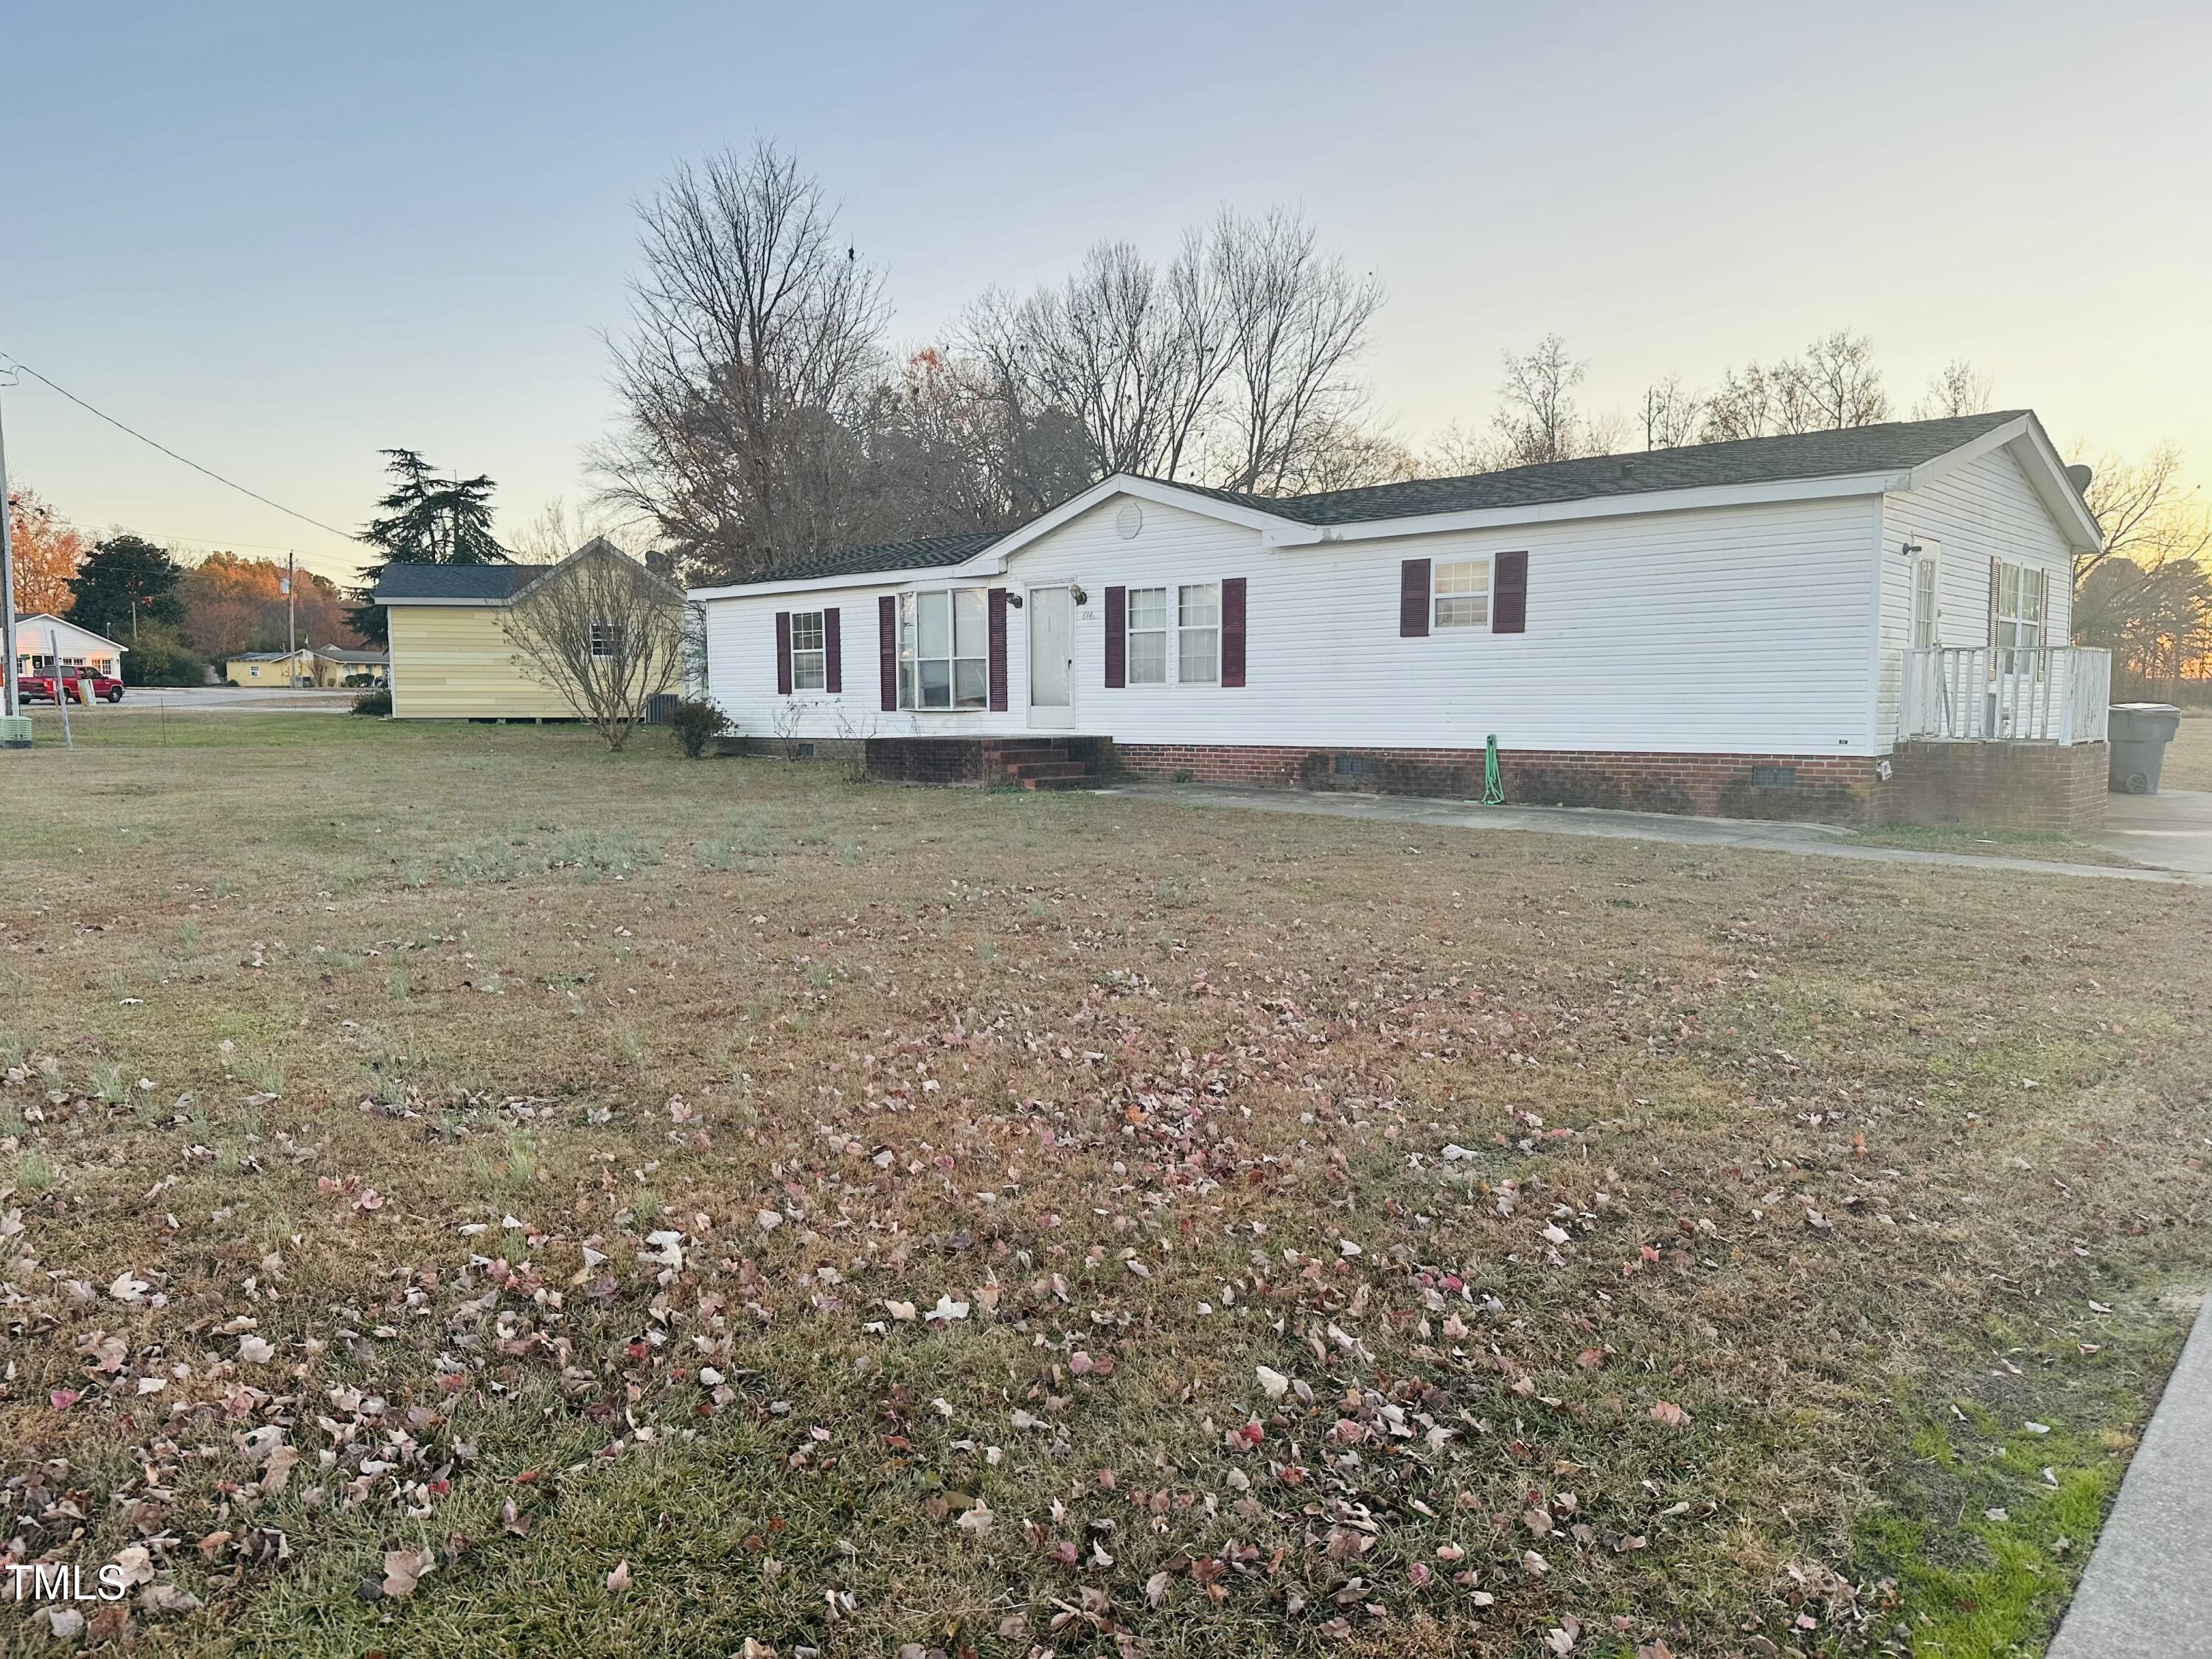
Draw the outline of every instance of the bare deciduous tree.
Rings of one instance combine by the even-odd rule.
[[[724,152],[699,167],[680,166],[657,198],[641,205],[643,271],[635,282],[631,331],[615,349],[617,389],[625,406],[626,430],[596,457],[612,501],[649,515],[706,570],[726,578],[753,573],[779,556],[848,540],[853,421],[880,373],[881,280],[836,233],[836,212],[795,160],[763,142],[749,156]]]
[[[1495,471],[1510,463],[1504,459],[1498,441],[1489,434],[1468,429],[1455,421],[1449,423],[1431,440],[1429,447],[1419,459],[1418,476],[1428,477],[1449,477],[1474,475]]]
[[[1066,283],[1021,301],[996,289],[980,299],[963,321],[961,345],[983,364],[1002,401],[1027,419],[1045,410],[1063,409],[1081,426],[1093,477],[1123,471],[1271,495],[1301,487],[1304,478],[1344,470],[1346,435],[1359,426],[1360,395],[1344,378],[1382,300],[1379,287],[1320,251],[1314,231],[1297,216],[1279,211],[1255,220],[1225,210],[1206,233],[1191,233],[1166,268],[1156,267],[1125,242],[1097,245]]]
[[[2085,602],[2074,618],[2076,633],[2094,635],[2119,626],[2118,618],[2139,602],[2169,565],[2198,562],[2212,554],[2212,514],[2195,497],[2196,489],[2184,482],[2181,451],[2171,443],[2159,447],[2139,462],[2128,462],[2108,453],[2094,462],[2084,499],[2101,530],[2101,544],[2095,551],[2075,556],[2072,575],[2076,592]],[[2128,578],[2088,582],[2090,574],[2108,562],[2126,567]]]
[[[1705,399],[1699,394],[1684,390],[1679,375],[1670,375],[1645,389],[1638,411],[1647,451],[1675,447],[1692,442]]]
[[[1846,428],[1887,421],[1892,410],[1872,355],[1872,343],[1867,337],[1840,329],[1812,343],[1791,368],[1790,386],[1796,408],[1791,431]]]
[[[1842,328],[1810,343],[1802,356],[1765,367],[1754,361],[1724,374],[1720,386],[1705,400],[1701,438],[1712,441],[1855,427],[1890,419],[1891,407],[1868,337]]]
[[[1953,417],[1984,412],[1991,406],[1992,378],[1964,358],[1951,359],[1930,381],[1912,410],[1914,419]]]
[[[1504,355],[1504,378],[1498,391],[1502,404],[1492,422],[1502,446],[1504,465],[1518,465],[1568,459],[1589,452],[1584,446],[1583,422],[1572,398],[1573,388],[1585,378],[1588,364],[1570,358],[1563,337],[1553,332],[1525,356]]]
[[[1339,471],[1355,451],[1372,460],[1376,453],[1364,440],[1347,449],[1346,441],[1358,428],[1358,392],[1344,383],[1341,372],[1364,346],[1368,329],[1382,301],[1382,288],[1372,277],[1354,278],[1340,258],[1321,253],[1311,226],[1279,210],[1255,221],[1224,210],[1214,228],[1209,262],[1223,296],[1233,363],[1225,435],[1230,464],[1220,470],[1224,487],[1268,495],[1305,488],[1314,473]]]
[[[680,591],[605,541],[597,539],[520,591],[505,613],[501,624],[525,674],[560,695],[578,716],[593,725],[613,750],[620,750],[646,713],[648,698],[675,688],[684,671],[688,607]]]

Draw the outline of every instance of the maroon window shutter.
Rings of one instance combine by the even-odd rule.
[[[1006,589],[995,587],[988,590],[988,708],[993,711],[1004,712],[1008,707],[1007,641],[1007,596]]]
[[[1239,688],[1246,686],[1247,579],[1237,578],[1223,580],[1221,598],[1221,684],[1226,688]]]
[[[823,613],[824,672],[825,690],[832,694],[842,694],[842,660],[841,613],[838,607],[827,607]]]
[[[1526,629],[1528,571],[1528,552],[1514,550],[1496,555],[1492,628],[1492,633],[1522,633]]]
[[[775,630],[777,689],[780,695],[789,696],[793,690],[793,675],[790,612],[781,611],[775,614]]]
[[[1431,562],[1427,558],[1403,560],[1401,563],[1400,632],[1401,637],[1425,637],[1429,633]]]
[[[1109,690],[1126,687],[1126,587],[1109,586],[1105,589],[1105,631],[1104,684]]]
[[[885,712],[895,711],[897,706],[896,652],[896,598],[890,593],[878,597],[879,628],[880,707]]]

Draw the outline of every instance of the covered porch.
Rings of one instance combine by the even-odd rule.
[[[2069,646],[2027,649],[1979,646],[1907,650],[1905,654],[1898,739],[1901,742],[2045,742],[2067,746],[2107,741],[2112,659],[2105,649]]]
[[[1899,714],[1884,814],[1892,820],[2072,833],[2100,827],[2106,817],[2111,665],[2108,651],[2087,647],[2018,648],[1986,646],[1912,649],[1905,653]]]

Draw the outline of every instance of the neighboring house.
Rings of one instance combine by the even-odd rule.
[[[17,617],[15,641],[20,673],[51,673],[57,636],[64,667],[85,669],[97,675],[122,679],[122,659],[129,647],[46,612]]]
[[[304,647],[290,652],[252,652],[234,653],[225,660],[225,682],[232,685],[287,687],[314,684],[315,653],[311,648]]]
[[[380,685],[386,682],[389,659],[386,653],[363,649],[325,647],[314,648],[313,683],[319,686],[343,686],[348,680],[366,677],[372,684]]]
[[[1493,734],[1508,799],[1832,820],[1983,815],[2055,824],[2102,812],[2106,656],[2067,647],[2072,556],[2098,545],[2098,526],[2034,415],[2019,410],[1682,447],[1276,500],[1117,475],[1007,534],[957,536],[797,560],[747,583],[702,588],[710,693],[746,738],[824,744],[862,737],[876,775],[980,781],[1006,776],[1070,782],[1106,764],[1155,778],[1479,794]]]
[[[561,693],[532,676],[505,631],[504,621],[515,603],[537,582],[556,580],[586,559],[611,559],[665,592],[670,604],[682,604],[683,592],[597,537],[565,559],[553,565],[392,563],[385,568],[374,593],[374,602],[386,608],[389,645],[387,672],[394,718],[570,719],[575,712]]]

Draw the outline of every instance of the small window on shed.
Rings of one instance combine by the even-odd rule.
[[[611,659],[616,653],[615,630],[611,623],[602,621],[594,621],[590,624],[588,636],[589,655],[595,660]]]

